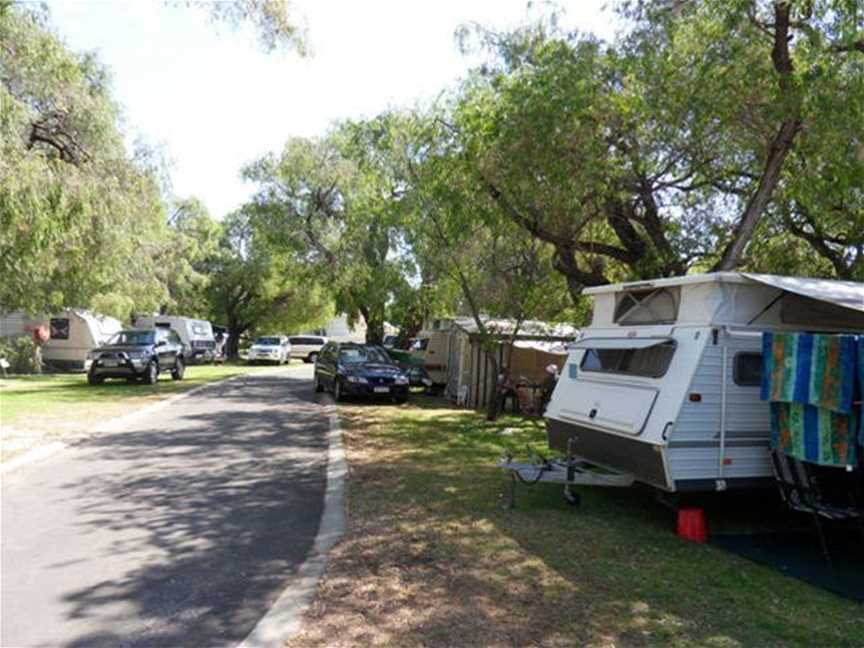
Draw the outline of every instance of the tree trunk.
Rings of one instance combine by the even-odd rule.
[[[363,307],[361,311],[367,326],[366,335],[366,344],[380,345],[383,343],[384,333],[384,314],[383,309]]]
[[[487,408],[486,417],[488,421],[496,421],[499,414],[499,383],[498,376],[501,369],[496,358],[494,345],[490,351],[486,344],[482,344],[485,357],[490,364],[493,370],[492,372],[495,379],[493,385],[491,397],[487,401]]]
[[[228,337],[226,342],[225,351],[227,358],[233,360],[239,358],[239,348],[240,338],[246,331],[249,327],[229,318],[228,327]]]
[[[720,260],[714,269],[718,271],[731,271],[739,264],[745,248],[751,239],[759,220],[764,212],[778,183],[784,162],[793,145],[795,137],[801,125],[800,119],[796,118],[784,121],[772,140],[766,164],[758,188],[748,204],[742,217],[735,229],[732,239],[726,247]]]
[[[790,108],[770,144],[764,168],[756,191],[750,200],[741,219],[735,228],[733,235],[714,270],[721,271],[733,270],[739,264],[744,251],[751,239],[757,225],[768,204],[779,181],[784,162],[802,125],[801,120],[802,109],[799,91],[794,87],[793,78],[794,67],[789,47],[792,20],[791,15],[792,9],[791,2],[777,0],[774,4],[774,42],[771,54],[772,64],[778,76],[778,83],[781,94],[781,101],[786,102]]]

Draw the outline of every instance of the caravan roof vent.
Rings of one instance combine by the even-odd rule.
[[[639,290],[623,292],[616,295],[616,304],[614,321],[619,324],[626,325],[670,324],[675,322],[677,318],[680,293],[680,287],[671,287],[643,290]]]

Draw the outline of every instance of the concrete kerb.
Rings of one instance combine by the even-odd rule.
[[[78,438],[72,443],[57,441],[36,447],[8,462],[0,465],[0,476],[27,465],[47,458],[75,444],[86,440],[97,434],[121,432],[135,423],[176,402],[194,395],[206,389],[245,378],[251,375],[266,375],[270,371],[251,374],[240,374],[216,381],[203,384],[186,391],[179,393],[126,414],[112,419],[95,427],[93,434]],[[283,371],[291,368],[286,366]]]
[[[344,491],[347,474],[347,464],[342,443],[342,438],[336,406],[331,403],[326,406],[329,420],[327,478],[323,510],[318,532],[309,555],[301,565],[293,582],[287,587],[238,648],[263,648],[280,647],[300,630],[303,612],[313,600],[317,584],[325,569],[329,551],[344,533],[346,522]]]

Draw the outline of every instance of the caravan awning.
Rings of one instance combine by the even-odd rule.
[[[569,343],[562,341],[530,340],[517,340],[513,342],[513,347],[524,349],[530,349],[544,352],[549,354],[566,356],[568,352]]]
[[[667,337],[637,338],[639,337],[625,338],[605,338],[587,338],[570,345],[570,349],[643,349],[664,344],[673,342],[672,338]]]
[[[792,277],[746,273],[741,274],[753,281],[785,291],[832,304],[840,307],[854,310],[860,312],[864,312],[864,284],[855,282]]]

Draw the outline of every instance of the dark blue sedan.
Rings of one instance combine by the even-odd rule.
[[[321,349],[315,364],[313,381],[316,392],[331,391],[338,402],[350,396],[368,398],[384,398],[391,399],[398,403],[404,403],[407,399],[409,391],[409,376],[395,364],[383,348],[373,345],[329,342]]]

